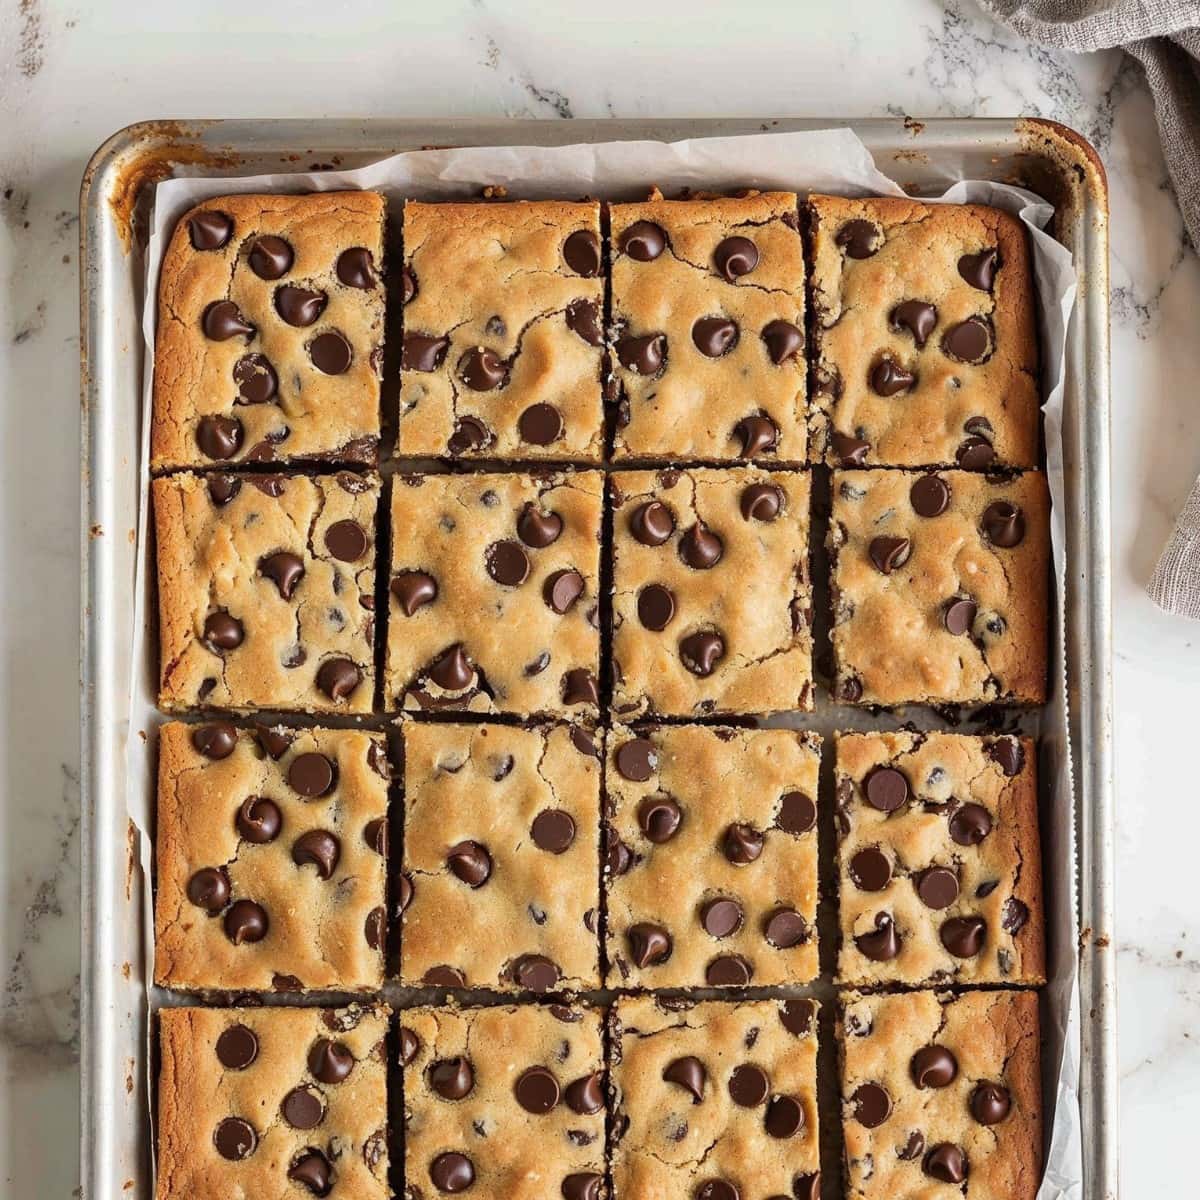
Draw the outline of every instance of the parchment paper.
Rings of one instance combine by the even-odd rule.
[[[158,272],[163,252],[178,219],[189,207],[213,196],[243,192],[379,189],[391,200],[475,198],[483,185],[503,185],[512,199],[596,197],[613,200],[641,198],[652,183],[670,195],[684,188],[717,192],[745,188],[903,195],[902,188],[878,170],[863,144],[847,129],[688,140],[676,143],[617,142],[559,147],[458,148],[403,153],[356,170],[274,174],[240,178],[178,177],[157,185],[148,251],[143,328],[146,343],[140,462],[142,505],[139,517],[134,651],[135,665],[128,750],[129,815],[142,832],[148,1001],[153,1007],[170,999],[150,987],[153,927],[150,877],[156,729],[162,718],[155,708],[157,661],[150,607],[153,592],[147,520],[148,451]],[[1075,816],[1068,747],[1062,601],[1066,576],[1061,414],[1066,330],[1075,298],[1076,280],[1069,253],[1042,230],[1052,215],[1052,207],[1026,190],[987,181],[957,181],[936,201],[987,203],[1015,213],[1029,226],[1040,306],[1047,471],[1052,501],[1052,537],[1057,619],[1052,637],[1053,700],[1029,725],[1040,739],[1043,848],[1050,978],[1043,997],[1043,1057],[1048,1145],[1039,1200],[1080,1200],[1083,1184],[1078,1098],[1080,1033],[1077,980]],[[826,702],[801,723],[824,733],[861,722]]]

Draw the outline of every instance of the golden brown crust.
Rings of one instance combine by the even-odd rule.
[[[926,477],[922,473],[876,470],[833,473],[833,512],[827,542],[832,560],[834,620],[831,634],[837,669],[835,692],[842,700],[887,706],[913,702],[1041,704],[1046,698],[1048,637],[1049,497],[1044,474],[1031,472],[1006,480],[958,470],[935,473],[949,488],[949,504],[939,516],[923,517],[914,507],[912,487]],[[1024,533],[1015,545],[998,544],[987,532],[989,509],[999,502],[1018,506]],[[909,556],[888,572],[880,569],[871,548],[877,539],[906,539]],[[955,634],[947,624],[947,606],[957,598],[976,605],[966,633]]]
[[[674,725],[637,733],[617,725],[607,740],[606,814],[612,831],[606,852],[607,930],[610,987],[708,987],[707,971],[714,959],[735,954],[748,964],[753,986],[807,982],[818,975],[816,806],[820,737],[790,730],[750,730]],[[673,943],[668,959],[639,968],[629,944],[630,928],[646,922],[665,930]],[[750,863],[733,862],[724,851],[725,832],[733,825],[745,825],[763,835],[761,852]],[[719,900],[734,900],[743,911],[739,927],[718,937],[705,929],[705,906]],[[622,747],[637,737],[652,746],[653,765],[646,780],[629,779],[622,769]],[[672,807],[678,830],[659,842],[648,837],[645,814],[664,800]],[[780,946],[767,939],[767,922],[785,910],[799,915],[805,931],[802,937],[789,928]],[[812,825],[800,831],[782,828],[798,808],[811,809]],[[799,791],[810,804],[794,799],[782,816],[783,796]]]
[[[263,749],[255,732],[238,729],[232,753],[218,760],[199,753],[192,736],[197,727],[172,721],[159,730],[154,980],[161,985],[187,989],[266,990],[379,988],[383,979],[383,952],[378,940],[371,946],[367,929],[385,902],[385,859],[365,836],[369,825],[387,815],[386,752],[382,735],[350,730],[299,729],[277,760]],[[293,763],[307,752],[323,755],[335,764],[335,783],[326,794],[313,798],[297,791],[288,778]],[[256,844],[245,837],[236,820],[247,798],[266,798],[279,809],[279,832],[270,840]],[[234,944],[225,928],[232,905],[247,898],[265,909],[268,931],[260,941]],[[189,900],[188,883],[202,868],[223,868],[229,885],[227,903],[213,914]],[[299,866],[292,856],[301,836],[319,829],[336,839],[336,861],[329,878],[322,878],[311,860]]]
[[[619,472],[612,475],[614,588],[613,605],[614,713],[625,719],[644,714],[688,716],[812,709],[811,634],[811,590],[808,565],[809,474],[749,468]],[[674,531],[664,543],[649,546],[635,536],[631,523],[645,503],[665,504],[673,512]],[[697,570],[684,559],[684,539],[699,522],[722,540],[721,558],[711,567]],[[674,614],[663,630],[644,625],[638,603],[649,584],[667,588],[674,597]],[[689,665],[690,638],[716,633],[724,644],[708,675],[699,675]],[[747,489],[764,488],[783,495],[782,505],[744,512]],[[754,511],[769,514],[761,521]]]
[[[159,1013],[161,1060],[158,1094],[157,1200],[226,1200],[237,1195],[264,1200],[294,1200],[305,1188],[288,1178],[289,1169],[307,1151],[317,1149],[331,1168],[332,1194],[382,1200],[388,1195],[387,1111],[385,1041],[389,1010],[383,1006],[337,1010],[285,1008],[162,1008]],[[315,1077],[307,1060],[314,1043],[325,1038],[346,1048],[355,1059],[347,1077],[330,1084]],[[257,1053],[250,1065],[233,1070],[223,1064],[216,1049],[221,1035],[238,1024],[252,1033]],[[253,1127],[253,1151],[234,1162],[219,1153],[216,1138],[221,1121],[238,1117]],[[294,1128],[285,1117],[284,1099],[299,1086],[318,1098],[324,1112],[315,1127]]]
[[[161,665],[159,703],[165,711],[183,711],[200,706],[243,711],[262,708],[308,711],[370,712],[373,698],[374,545],[379,486],[377,477],[343,473],[333,476],[206,476],[183,474],[153,480],[151,487],[156,531]],[[263,562],[281,551],[297,556],[304,572],[288,596],[264,571]],[[241,624],[241,643],[226,649],[213,649],[205,635],[208,620],[222,613]],[[346,697],[322,684],[322,668],[335,659],[356,667],[359,681]],[[223,504],[215,501],[210,485],[233,478],[235,494]],[[343,522],[356,524],[363,537],[338,540],[330,531]],[[347,560],[346,542],[352,542],[357,558]]]
[[[888,996],[846,994],[839,1034],[843,1067],[843,1114],[848,1196],[855,1200],[883,1200],[902,1195],[950,1196],[963,1194],[963,1188],[930,1175],[924,1168],[934,1147],[949,1144],[965,1155],[966,1195],[979,1200],[1032,1200],[1039,1184],[1042,1137],[1038,996],[1032,992],[992,991],[955,995],[921,992]],[[945,1086],[917,1088],[912,1080],[912,1055],[929,1046],[945,1047],[957,1062],[954,1078]],[[998,1124],[982,1125],[973,1115],[970,1097],[980,1082],[996,1083],[1008,1091],[1011,1109]],[[881,1085],[891,1099],[890,1115],[871,1129],[858,1120],[854,1094],[863,1084]]]
[[[1036,749],[1033,739],[897,732],[841,734],[836,739],[841,943],[839,981],[850,984],[1039,984],[1045,981],[1044,915],[1037,793]],[[908,784],[907,799],[893,811],[882,811],[868,800],[866,786],[880,767],[900,772]],[[981,917],[986,927],[979,953],[961,958],[950,951],[941,934],[947,920]],[[899,942],[899,953],[889,959],[872,958],[854,940],[875,930],[878,912],[891,916]],[[930,867],[949,869],[957,878],[958,894],[940,909],[924,903],[918,887]],[[879,890],[853,868],[855,856],[864,851],[879,850],[892,866],[889,881]],[[965,833],[969,804],[987,810],[985,835],[976,821],[970,838]]]
[[[505,725],[404,722],[406,799],[403,868],[413,894],[403,914],[401,981],[418,987],[432,968],[449,967],[461,972],[465,986],[508,991],[528,989],[539,981],[520,978],[517,969],[524,956],[547,958],[557,971],[556,989],[593,989],[599,986],[598,920],[599,908],[599,762],[586,735],[567,725],[523,729]],[[487,854],[486,878],[475,887],[450,870],[449,851],[465,842],[476,842]],[[561,852],[539,846],[535,822],[545,812],[568,815],[575,831]]]
[[[227,461],[289,461],[319,459],[374,464],[380,429],[379,392],[384,306],[382,282],[384,199],[373,191],[298,195],[243,195],[214,197],[188,211],[178,222],[163,257],[159,281],[151,455],[152,470],[218,465],[196,440],[200,421],[207,415],[235,419],[242,425],[238,445]],[[234,364],[250,353],[266,357],[278,380],[277,394],[266,403],[238,403]],[[325,306],[313,323],[302,327],[284,322],[276,306],[278,288],[292,286],[325,294]],[[262,279],[250,267],[249,254],[259,234],[283,238],[294,255],[290,267],[278,279]],[[211,303],[229,299],[256,332],[215,341],[204,332],[204,315]],[[327,332],[339,332],[349,343],[353,357],[347,370],[330,375],[315,367],[309,348],[314,339]],[[190,231],[192,218],[208,213],[224,214],[234,222],[231,236],[217,249],[196,249]],[[369,251],[373,287],[348,287],[337,275],[339,254],[354,247]]]
[[[576,233],[592,236],[597,267],[601,250],[598,202],[426,203],[408,201],[404,213],[405,262],[416,288],[404,311],[406,369],[402,368],[397,453],[403,455],[599,461],[602,455],[601,344],[583,338],[569,322],[569,308],[578,301],[594,306],[597,331],[603,324],[603,282],[599,274],[581,276],[563,252],[567,238]],[[483,347],[505,363],[503,382],[488,390],[476,390],[467,381],[465,356]],[[545,444],[522,435],[521,416],[534,405],[554,406],[562,420],[562,434]],[[421,368],[412,338],[449,338],[436,363]],[[455,437],[457,422],[466,417],[486,430],[485,443]]]
[[[817,384],[812,405],[812,458],[838,464],[848,455],[831,440],[835,431],[867,443],[852,465],[943,466],[956,464],[962,445],[974,435],[992,443],[995,465],[1036,467],[1038,459],[1038,361],[1033,282],[1026,232],[1019,219],[1001,210],[977,205],[929,205],[907,198],[810,197],[814,252],[812,276]],[[951,358],[941,347],[948,330],[973,316],[991,321],[990,350],[985,362],[974,364]],[[895,307],[911,299],[934,305],[937,317],[921,348],[911,330],[892,323]],[[868,380],[873,368],[885,356],[917,376],[916,384],[895,395],[881,395]],[[972,286],[958,269],[959,257],[996,249],[999,259],[991,291]],[[866,257],[857,258],[838,242],[838,234],[853,220],[872,222],[879,231]]]
[[[613,452],[617,461],[656,458],[723,460],[751,457],[786,463],[806,460],[804,326],[804,252],[798,229],[796,194],[779,192],[717,198],[666,200],[611,205],[614,341],[618,344],[612,366],[620,391],[621,413]],[[641,374],[621,362],[620,343],[624,337],[643,337],[658,333],[666,335],[665,367],[655,374]],[[719,358],[702,354],[692,336],[696,321],[711,317],[725,317],[738,325],[737,343]],[[759,253],[755,267],[745,274],[723,275],[714,261],[714,250],[729,236],[751,240]],[[644,221],[658,225],[666,234],[666,248],[653,260],[641,261],[624,252],[622,238],[632,224]],[[765,414],[777,427],[776,445],[746,455],[736,428],[744,417]],[[798,332],[795,347],[785,360],[774,363],[762,331],[774,321],[786,321]]]

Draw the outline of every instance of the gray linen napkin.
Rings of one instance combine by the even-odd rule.
[[[1200,251],[1200,0],[980,0],[984,8],[1023,37],[1066,51],[1083,52],[1120,47],[1141,64],[1151,91],[1168,169],[1192,246]],[[1165,610],[1200,619],[1200,482],[1198,478],[1147,589],[1152,599]]]

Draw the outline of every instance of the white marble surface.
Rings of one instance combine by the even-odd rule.
[[[555,118],[651,115],[1043,115],[1074,125],[1097,145],[1108,166],[1112,203],[1114,512],[1119,903],[1116,951],[1120,965],[1123,1196],[1184,1195],[1173,1161],[1200,1121],[1200,1048],[1191,1023],[1200,1017],[1200,913],[1194,898],[1195,710],[1200,691],[1200,626],[1158,613],[1141,590],[1177,509],[1199,469],[1200,265],[1184,241],[1159,152],[1150,103],[1137,70],[1114,52],[1084,59],[1018,45],[964,0],[845,0],[825,7],[798,3],[610,0],[599,6],[493,0],[331,5],[213,1],[188,5],[12,0],[0,14],[0,704],[0,1191],[13,1196],[68,1197],[77,1186],[79,846],[76,629],[78,617],[77,190],[92,148],[117,127],[145,117],[348,115],[530,115]]]

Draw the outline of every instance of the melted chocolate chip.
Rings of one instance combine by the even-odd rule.
[[[804,337],[800,329],[788,321],[777,319],[770,322],[762,329],[761,336],[772,363],[778,366],[795,357],[804,346]]]
[[[744,986],[750,983],[753,972],[751,964],[740,955],[725,955],[712,960],[706,968],[705,977],[706,983],[711,986]]]
[[[254,844],[267,844],[274,840],[279,834],[282,824],[282,815],[280,809],[272,800],[261,797],[252,796],[245,799],[238,810],[235,823],[239,836],[243,839]]]
[[[287,774],[288,783],[298,794],[309,799],[314,799],[328,794],[333,788],[336,778],[336,769],[332,760],[322,754],[315,752],[306,752],[296,757],[289,766]]]
[[[656,546],[663,544],[671,537],[675,528],[674,515],[668,507],[659,501],[649,501],[639,506],[631,515],[629,526],[634,538],[643,545]]]
[[[640,969],[661,963],[669,957],[672,949],[672,940],[668,932],[660,926],[645,922],[633,924],[627,932],[627,941],[631,959]]]
[[[713,568],[723,557],[724,547],[722,539],[701,522],[697,522],[686,530],[680,539],[679,552],[684,563],[696,570],[704,570]]]
[[[474,1070],[470,1060],[460,1055],[451,1058],[435,1061],[428,1069],[428,1078],[431,1089],[444,1099],[454,1101],[464,1098],[473,1090],[475,1078]]]
[[[992,826],[991,816],[987,809],[976,803],[966,803],[957,808],[952,814],[949,821],[949,833],[954,842],[963,846],[973,846],[978,844],[990,833]]]
[[[728,861],[736,865],[747,865],[757,860],[761,855],[765,842],[764,834],[747,823],[733,823],[726,828],[722,841],[723,852]]]
[[[958,958],[968,958],[977,956],[983,948],[986,935],[986,922],[980,917],[976,916],[950,917],[941,927],[939,934],[943,946],[953,955]]]
[[[915,883],[918,896],[927,907],[936,910],[940,910],[950,906],[958,897],[960,891],[957,875],[952,871],[943,867],[931,867],[921,872],[916,878]]]
[[[666,360],[667,348],[667,336],[663,333],[652,333],[647,335],[623,337],[616,342],[615,347],[620,362],[626,369],[643,376],[654,376],[661,370]]]
[[[811,797],[801,791],[790,791],[781,796],[776,825],[779,829],[794,836],[799,836],[812,830],[816,823],[816,806]]]
[[[483,347],[472,347],[461,359],[459,365],[459,374],[464,383],[473,390],[482,392],[493,390],[506,384],[508,376],[508,365],[493,350]]]
[[[950,502],[950,489],[944,480],[936,475],[925,475],[914,482],[910,490],[910,502],[914,511],[923,518],[934,518],[945,512]]]
[[[589,278],[597,275],[601,266],[600,245],[597,235],[592,230],[575,230],[564,240],[562,251],[564,260],[570,269],[578,275]]]
[[[564,705],[588,704],[595,706],[599,704],[599,690],[597,681],[593,673],[585,668],[573,668],[564,673],[562,678],[561,695]]]
[[[706,317],[696,321],[692,329],[692,340],[697,349],[705,356],[711,358],[719,358],[730,352],[737,344],[739,333],[737,324],[731,320],[721,317]]]
[[[754,242],[744,236],[730,236],[718,243],[713,254],[713,261],[717,271],[727,282],[733,283],[737,278],[753,271],[759,262],[759,251]]]
[[[984,362],[990,355],[992,342],[990,322],[980,317],[972,317],[948,329],[942,340],[942,350],[949,357],[962,363],[977,364]]]
[[[485,552],[485,564],[488,575],[496,582],[505,586],[514,587],[521,585],[528,577],[530,570],[530,563],[524,548],[516,540],[505,540],[490,545]]]
[[[252,1126],[245,1120],[235,1117],[222,1119],[214,1131],[214,1145],[221,1156],[230,1161],[240,1161],[250,1156],[257,1147],[257,1136]]]
[[[866,1128],[875,1128],[887,1120],[891,1113],[892,1105],[890,1096],[881,1085],[872,1082],[860,1085],[851,1096],[855,1119]]]
[[[919,1089],[939,1089],[948,1086],[958,1075],[958,1064],[954,1055],[945,1047],[938,1045],[928,1045],[918,1050],[910,1059],[910,1075],[915,1086]]]
[[[543,586],[543,599],[547,606],[556,614],[563,615],[570,611],[584,593],[586,585],[582,575],[575,569],[561,569],[548,576]]]
[[[517,1079],[513,1088],[515,1097],[522,1108],[526,1111],[536,1115],[541,1115],[551,1111],[558,1104],[561,1094],[559,1084],[553,1073],[544,1067],[537,1066],[526,1069]]]
[[[881,912],[876,915],[874,930],[855,936],[854,941],[860,952],[869,959],[880,962],[893,960],[900,952],[901,940],[892,918],[889,914]]]
[[[475,676],[472,664],[462,645],[456,643],[443,652],[428,668],[428,676],[437,685],[446,691],[453,692],[462,691],[474,681]]]
[[[243,443],[244,431],[240,420],[230,417],[209,415],[201,418],[196,428],[196,441],[199,448],[206,457],[216,460],[227,460],[235,455]]]
[[[880,396],[891,397],[912,388],[916,382],[916,376],[890,358],[882,358],[869,372],[869,382],[872,389]]]
[[[518,431],[522,440],[533,445],[544,446],[549,445],[561,437],[565,427],[561,412],[555,406],[540,402],[525,409],[518,419]]]
[[[432,372],[441,367],[450,345],[450,337],[413,332],[409,332],[404,335],[401,358],[401,369],[422,372]]]
[[[270,281],[278,280],[291,269],[294,259],[292,248],[285,240],[273,235],[264,235],[255,239],[248,255],[248,262],[251,269],[259,278]]]
[[[667,240],[665,232],[659,225],[643,220],[634,222],[624,231],[619,240],[619,249],[637,262],[649,262],[659,257],[667,246]]]
[[[765,1127],[768,1134],[778,1139],[789,1138],[796,1135],[804,1128],[806,1120],[803,1106],[796,1097],[788,1095],[774,1097],[768,1106],[765,1119]]]
[[[301,1086],[293,1089],[284,1097],[281,1106],[281,1114],[288,1125],[296,1129],[307,1130],[315,1127],[323,1120],[325,1110],[321,1097],[309,1088]]]
[[[778,949],[786,949],[808,942],[809,930],[806,922],[796,911],[788,908],[779,908],[770,915],[764,928],[764,936],[767,943]]]
[[[882,812],[893,812],[906,802],[910,791],[908,781],[902,772],[892,767],[881,766],[873,769],[864,779],[864,789],[867,801],[873,807]]]
[[[325,309],[328,297],[323,293],[291,285],[284,285],[275,292],[275,309],[284,322],[294,327],[306,327],[315,323]]]
[[[725,898],[719,898],[708,901],[702,908],[700,915],[701,925],[710,936],[719,939],[729,936],[740,928],[744,919],[743,909],[737,901]]]
[[[269,926],[268,915],[262,906],[252,901],[244,899],[235,902],[228,910],[224,918],[224,928],[227,938],[235,945],[258,942],[266,936]]]
[[[987,744],[985,751],[989,758],[998,764],[1005,775],[1011,777],[1018,775],[1024,767],[1024,750],[1020,741],[1011,737],[1001,737],[993,740]]]
[[[241,622],[226,612],[216,612],[209,615],[206,619],[203,632],[203,642],[210,650],[217,652],[235,649],[243,643],[244,630]]]
[[[316,676],[316,683],[319,690],[331,700],[338,701],[348,699],[362,682],[362,673],[359,667],[349,659],[339,657],[326,660],[320,667]]]
[[[974,601],[968,598],[956,597],[946,602],[943,608],[942,617],[944,626],[949,633],[955,636],[962,636],[971,630],[977,614],[977,606]]]
[[[688,671],[700,678],[711,676],[725,655],[725,643],[723,637],[717,631],[703,630],[686,636],[678,643],[681,662]]]
[[[237,743],[237,733],[233,725],[227,722],[216,722],[198,727],[192,733],[192,744],[199,753],[213,760],[224,759],[232,753]]]
[[[615,756],[615,765],[620,775],[632,782],[646,782],[657,768],[657,753],[652,742],[643,738],[636,738],[624,742],[617,750]]]
[[[656,844],[665,843],[675,836],[682,822],[682,810],[673,798],[663,795],[653,795],[642,800],[637,813],[639,826],[648,840]]]
[[[284,550],[259,559],[258,568],[260,573],[275,583],[281,598],[287,600],[291,598],[305,573],[305,568],[302,560],[298,555]]]
[[[531,827],[531,835],[535,844],[542,850],[555,854],[562,854],[573,844],[576,834],[576,823],[569,813],[561,809],[552,809],[548,808],[541,811],[535,818]]]
[[[774,521],[782,510],[784,505],[784,496],[781,488],[773,484],[755,483],[748,486],[742,491],[739,503],[743,519],[747,521],[754,520],[766,523]]]
[[[477,841],[465,840],[454,845],[447,853],[447,866],[456,877],[473,888],[481,887],[490,877],[492,870],[492,860],[486,848]]]
[[[674,616],[676,607],[673,593],[667,588],[658,584],[650,584],[640,591],[637,602],[637,609],[640,622],[646,628],[657,632],[667,628]]]
[[[404,614],[411,617],[421,608],[435,600],[438,594],[437,583],[431,575],[418,571],[406,571],[398,574],[391,580],[390,589]]]
[[[492,443],[493,435],[483,422],[471,416],[464,416],[457,421],[453,432],[447,443],[449,452],[457,455],[484,448]]]
[[[808,1034],[813,1027],[816,1014],[815,1004],[812,1000],[799,998],[785,1000],[780,1009],[780,1017],[783,1027],[795,1036],[802,1036]]]
[[[206,337],[215,341],[224,341],[239,335],[253,336],[256,331],[255,327],[242,316],[235,303],[226,300],[212,303],[205,309],[202,319],[202,328]]]
[[[990,293],[993,288],[995,274],[999,264],[998,251],[994,248],[987,248],[975,254],[966,254],[960,257],[957,264],[958,273],[968,284],[979,290]]]
[[[353,562],[363,558],[369,547],[368,535],[356,521],[346,519],[333,523],[326,531],[324,540],[327,548],[334,557],[345,562]]]
[[[735,1068],[729,1077],[728,1088],[731,1099],[741,1107],[752,1108],[759,1106],[766,1100],[770,1089],[769,1078],[760,1067],[750,1064],[742,1064]]]
[[[842,466],[849,467],[862,465],[865,461],[871,447],[869,442],[853,436],[834,431],[831,435],[831,444],[834,455]]]
[[[977,1084],[969,1097],[969,1108],[975,1120],[982,1125],[989,1126],[1001,1123],[1008,1115],[1011,1109],[1011,1097],[1008,1089],[994,1082],[984,1081]]]
[[[777,449],[779,432],[777,426],[768,416],[761,414],[753,414],[741,419],[734,428],[733,436],[741,442],[740,457],[752,458]]]
[[[219,1061],[228,1070],[243,1070],[257,1059],[259,1048],[257,1038],[253,1031],[243,1024],[238,1023],[227,1027],[217,1039],[215,1050]]]
[[[585,342],[593,346],[601,346],[604,341],[601,314],[598,306],[594,301],[580,299],[572,302],[567,306],[565,317],[568,327]]]
[[[575,1080],[566,1087],[564,1094],[565,1102],[572,1111],[581,1115],[593,1115],[601,1111],[604,1105],[600,1073],[597,1072]]]
[[[294,863],[299,866],[313,865],[319,878],[326,880],[331,878],[340,857],[340,843],[337,837],[328,831],[318,829],[305,832],[293,845],[292,856]]]
[[[278,388],[278,377],[272,365],[263,355],[255,353],[243,356],[234,365],[232,375],[238,391],[238,403],[249,405],[267,403],[276,396]]]
[[[956,451],[956,461],[960,469],[978,471],[986,470],[993,462],[995,458],[995,452],[990,442],[985,438],[978,436],[971,436],[962,441]]]
[[[844,248],[849,257],[861,260],[873,256],[883,243],[883,232],[874,222],[863,219],[853,219],[842,225],[834,237],[835,245]]]
[[[336,261],[335,272],[338,279],[345,286],[362,290],[371,290],[375,285],[374,267],[372,253],[364,247],[351,247],[342,252]]]
[[[351,364],[353,355],[350,344],[342,334],[335,331],[330,331],[318,335],[308,347],[311,360],[318,370],[328,375],[338,375],[344,373]]]
[[[203,867],[192,874],[187,883],[186,890],[189,901],[194,905],[203,909],[211,915],[216,915],[228,904],[231,892],[231,885],[225,867]]]
[[[1025,535],[1025,518],[1020,508],[1008,501],[1002,500],[991,503],[984,512],[982,519],[983,532],[991,544],[1000,548],[1013,548],[1021,542]]]
[[[923,1169],[926,1174],[945,1183],[956,1185],[963,1183],[967,1177],[968,1167],[966,1156],[958,1146],[948,1143],[942,1143],[932,1148],[923,1160]]]
[[[892,875],[892,865],[890,859],[877,848],[869,847],[858,851],[851,859],[848,865],[848,874],[860,890],[871,892],[882,891],[890,883]]]
[[[936,324],[937,318],[937,311],[934,305],[920,300],[905,300],[892,310],[889,317],[889,324],[894,331],[908,330],[918,348],[924,347]]]
[[[563,1200],[599,1200],[603,1178],[600,1174],[593,1172],[576,1172],[564,1177],[560,1189]]]
[[[223,248],[228,242],[233,233],[234,225],[233,218],[227,214],[219,211],[207,210],[196,213],[189,220],[189,237],[194,250],[207,251]]]
[[[912,544],[908,538],[888,536],[877,536],[869,543],[869,555],[877,570],[884,574],[889,574],[906,564],[911,556]]]

